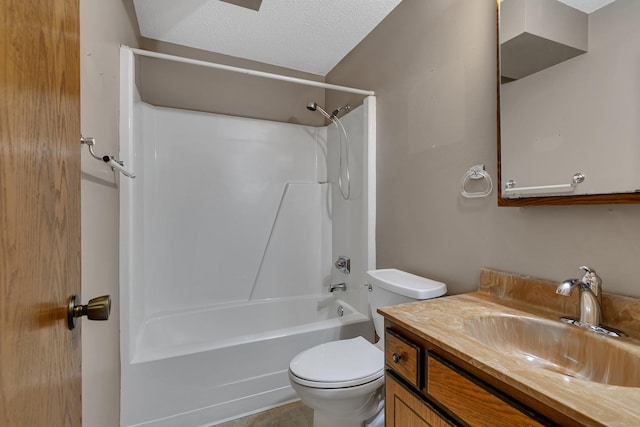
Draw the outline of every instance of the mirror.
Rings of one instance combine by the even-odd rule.
[[[640,203],[640,42],[640,0],[502,0],[499,4],[499,117],[498,158],[499,206],[551,204]]]

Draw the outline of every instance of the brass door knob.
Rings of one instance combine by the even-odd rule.
[[[87,305],[80,305],[80,297],[76,295],[72,295],[69,299],[67,317],[69,330],[73,330],[77,325],[79,317],[86,316],[90,320],[108,320],[110,315],[111,301],[110,295],[106,295],[91,299]]]

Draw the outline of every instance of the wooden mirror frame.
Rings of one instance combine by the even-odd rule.
[[[579,195],[555,196],[508,198],[502,198],[502,191],[503,187],[502,182],[501,151],[501,118],[500,114],[501,110],[500,85],[501,85],[500,72],[500,0],[496,0],[496,43],[497,49],[496,53],[497,113],[497,174],[498,206],[514,207],[529,206],[556,205],[576,205],[599,204],[635,204],[640,203],[640,193],[625,193],[603,194]]]

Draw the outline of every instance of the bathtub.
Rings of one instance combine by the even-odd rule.
[[[184,312],[167,313],[150,317],[141,328],[130,363],[122,366],[123,395],[122,404],[123,426],[189,426],[210,425],[279,405],[297,398],[289,384],[287,372],[290,360],[301,351],[324,342],[360,336],[373,339],[373,329],[369,316],[358,312],[335,295],[314,295],[233,303]]]

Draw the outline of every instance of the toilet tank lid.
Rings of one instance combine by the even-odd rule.
[[[446,284],[399,270],[395,269],[378,269],[367,271],[367,278],[370,284],[407,297],[419,300],[434,298],[446,294],[447,290]]]

